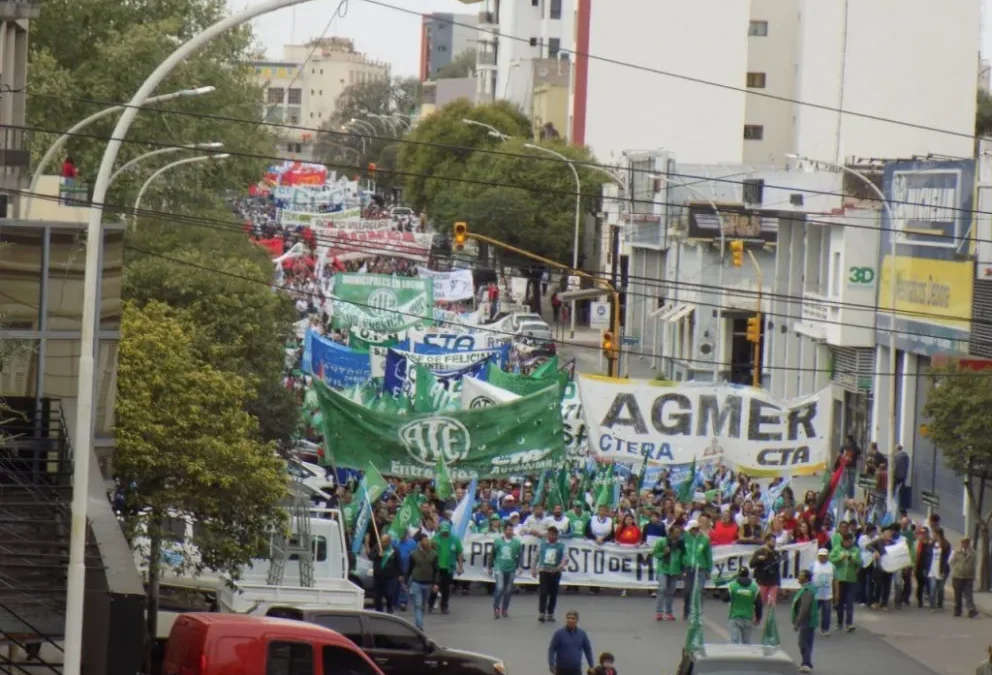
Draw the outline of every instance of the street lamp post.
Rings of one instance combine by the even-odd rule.
[[[205,155],[181,159],[165,165],[154,172],[149,177],[140,188],[133,206],[132,216],[134,225],[136,226],[138,214],[143,197],[148,188],[159,176],[176,167],[196,163],[213,160],[220,160],[228,158],[231,155],[225,154],[218,154],[214,155]]]
[[[218,36],[258,16],[285,7],[301,4],[310,0],[265,0],[254,6],[227,16],[196,35],[180,46],[151,73],[134,95],[120,117],[108,141],[94,184],[87,230],[83,301],[81,320],[76,419],[74,441],[73,490],[71,510],[70,547],[67,583],[63,675],[80,675],[83,638],[83,624],[85,591],[88,491],[90,459],[93,443],[96,333],[98,317],[98,287],[101,274],[100,257],[103,246],[103,207],[114,165],[123,142],[141,107],[146,105],[155,88],[180,64],[193,53]]]
[[[129,161],[117,169],[110,177],[109,182],[112,185],[119,176],[129,169],[146,160],[156,156],[171,154],[185,150],[202,149],[217,149],[223,147],[223,143],[219,142],[211,142],[207,143],[192,144],[179,147],[165,148],[153,151],[140,155]]]
[[[368,128],[370,133],[373,137],[377,137],[378,135],[377,131],[374,125],[370,122],[356,118],[352,118],[348,124],[363,125],[362,129]]]
[[[403,115],[396,113],[392,114],[388,115],[389,119],[395,120],[397,123],[402,124],[408,131],[411,128],[409,120],[403,119]]]
[[[493,126],[485,123],[465,118],[461,120],[465,124],[482,128],[487,129],[492,136],[500,138],[503,141],[510,139],[510,136],[500,131]]]
[[[579,265],[579,236],[581,220],[581,180],[573,161],[565,156],[553,150],[533,144],[527,143],[525,147],[547,153],[562,161],[571,169],[576,185],[573,243],[573,257],[572,262],[573,270],[577,270]],[[576,320],[576,301],[572,300],[570,310],[570,338],[574,340]]]
[[[29,218],[38,182],[51,161],[61,148],[78,132],[92,123],[98,120],[126,109],[128,106],[113,106],[92,114],[74,125],[62,135],[48,148],[38,164],[32,177],[29,188],[30,197],[25,208],[24,219]],[[169,101],[177,98],[203,95],[216,91],[214,86],[205,86],[196,88],[183,90],[149,98],[143,102],[142,106]]]
[[[650,178],[660,180],[669,185],[684,188],[700,197],[711,206],[718,220],[720,232],[720,261],[717,284],[720,294],[716,309],[717,313],[717,324],[714,349],[713,369],[712,374],[714,384],[718,384],[720,379],[720,368],[722,364],[724,340],[724,328],[722,312],[722,308],[724,297],[723,276],[726,239],[726,225],[722,213],[712,198],[697,188],[680,182],[673,181],[664,175],[650,174]]]
[[[379,121],[382,125],[382,130],[385,134],[387,130],[391,133],[395,133],[395,129],[390,121],[387,128],[387,122],[383,116],[373,113],[364,110],[361,114],[374,120]],[[374,125],[369,125],[375,130]]]
[[[886,492],[886,508],[891,515],[896,513],[894,486],[895,472],[893,467],[897,433],[896,370],[897,370],[896,315],[897,292],[896,273],[897,246],[901,233],[897,228],[897,223],[889,201],[882,190],[870,179],[858,171],[839,163],[814,159],[790,153],[785,156],[791,159],[823,165],[840,171],[855,178],[864,184],[879,198],[890,223],[890,259],[889,263],[891,315],[889,330],[889,343],[887,389],[889,426],[891,431],[887,451],[888,466]]]

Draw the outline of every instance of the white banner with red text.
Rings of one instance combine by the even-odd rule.
[[[630,589],[656,589],[658,582],[653,546],[632,546],[609,543],[599,545],[590,539],[561,539],[565,546],[565,567],[561,582],[564,585]],[[487,571],[496,534],[470,534],[462,541],[465,560],[464,571],[457,579],[466,581],[485,582],[492,580]],[[736,577],[742,567],[747,566],[758,546],[734,544],[713,547],[713,568],[706,586],[714,588],[716,580],[729,581]],[[814,542],[781,546],[776,549],[783,554],[781,573],[781,587],[785,589],[799,589],[798,576],[800,570],[809,568],[816,559],[817,544]],[[523,537],[523,574],[515,581],[522,584],[538,583],[531,573],[536,566],[541,539],[528,535]]]
[[[433,237],[432,233],[421,233],[401,232],[390,230],[352,230],[335,229],[321,231],[318,243],[318,249],[326,260],[336,259],[340,261],[356,260],[379,256],[403,258],[415,261],[426,262],[430,254]]]

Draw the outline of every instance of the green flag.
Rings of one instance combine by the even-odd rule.
[[[546,506],[550,510],[559,505],[564,509],[568,509],[568,502],[570,495],[569,474],[567,469],[558,469],[548,481],[548,493],[546,501]]]
[[[704,645],[704,641],[702,617],[702,577],[697,567],[694,571],[695,576],[692,590],[689,621],[689,627],[684,646],[684,650],[688,652],[697,652],[702,650]]]
[[[422,413],[431,412],[436,412],[460,408],[459,404],[461,387],[461,379],[446,383],[441,382],[430,368],[422,365],[416,365],[416,376],[413,406],[413,411]]]
[[[442,500],[446,500],[451,497],[454,492],[451,479],[443,455],[439,455],[437,461],[435,479],[435,491],[438,497]]]
[[[333,304],[333,324],[335,328],[362,329],[382,334],[394,333],[414,325],[433,320],[433,283],[430,279],[398,277],[387,275],[365,274],[339,274],[334,277],[333,293],[330,297]]]
[[[695,480],[696,476],[696,461],[694,457],[689,470],[689,476],[679,485],[677,492],[678,501],[682,504],[687,504],[692,503],[694,495]]]
[[[768,615],[763,629],[761,642],[763,646],[776,647],[780,646],[780,638],[779,631],[777,627],[776,614],[773,607],[766,609]]]
[[[544,377],[538,378],[503,371],[498,365],[491,362],[487,368],[487,381],[492,385],[521,396],[527,396],[555,384],[563,395],[565,387],[568,383],[568,373],[553,372]]]
[[[614,479],[614,465],[610,464],[603,476],[600,483],[595,500],[595,507],[606,506],[613,506],[614,486],[613,488]]]
[[[392,523],[390,525],[388,531],[394,541],[398,542],[408,530],[409,528],[419,526],[421,519],[421,514],[420,505],[415,495],[408,495],[404,500]]]
[[[375,504],[388,488],[388,483],[379,471],[372,463],[367,464],[363,478],[363,484],[369,499],[370,503]]]
[[[564,446],[558,393],[554,387],[501,405],[478,409],[445,411],[441,414],[411,412],[404,415],[361,407],[322,383],[316,384],[324,424],[323,428],[327,447],[340,467],[362,468],[370,461],[384,474],[412,478],[430,477],[439,459],[443,458],[453,480],[467,480],[475,476],[481,479],[533,474],[560,466],[564,460]]]
[[[348,336],[348,346],[359,351],[369,351],[374,347],[386,348],[397,346],[400,341],[399,336],[395,333],[383,334],[360,330],[350,330]]]
[[[550,376],[556,375],[559,367],[558,357],[554,356],[543,363],[530,373],[530,377],[533,379],[541,379]]]
[[[539,480],[533,496],[532,505],[538,505],[543,503],[546,485],[546,481],[550,472],[548,470],[541,472]]]

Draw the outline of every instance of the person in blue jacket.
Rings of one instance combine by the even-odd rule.
[[[566,625],[555,632],[551,639],[548,650],[548,660],[550,671],[553,675],[583,675],[582,658],[585,657],[590,669],[596,666],[590,641],[585,631],[578,627],[579,613],[573,610],[566,613]]]
[[[406,531],[399,542],[394,544],[399,555],[402,570],[408,569],[410,556],[417,546],[417,542]],[[397,589],[397,595],[394,604],[401,611],[405,611],[409,600],[408,594],[404,585],[400,584]]]

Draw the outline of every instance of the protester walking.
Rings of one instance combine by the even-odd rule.
[[[493,603],[494,619],[507,618],[514,585],[514,579],[520,572],[522,552],[522,542],[514,536],[514,526],[510,520],[505,520],[503,536],[495,541],[493,547],[489,565],[489,575],[494,577],[495,585],[493,596]]]
[[[438,595],[440,596],[440,607],[442,614],[449,614],[449,602],[455,574],[463,574],[464,557],[462,544],[459,538],[452,534],[450,522],[445,521],[440,524],[438,533],[434,538],[434,546],[438,556],[439,580],[439,593],[432,593],[430,600],[430,611],[433,611]]]
[[[931,563],[928,573],[930,593],[929,598],[929,605],[932,612],[943,611],[946,580],[950,574],[950,568],[949,561],[952,547],[944,535],[943,528],[938,526],[933,529],[933,548],[931,556]]]
[[[673,611],[674,597],[678,581],[682,575],[684,544],[682,537],[681,527],[673,524],[667,536],[658,538],[654,545],[653,554],[658,582],[656,607],[655,617],[656,621],[676,621]]]
[[[980,664],[976,670],[976,675],[992,675],[992,643],[988,647],[988,659]]]
[[[439,589],[438,580],[439,576],[438,559],[438,554],[433,548],[430,538],[422,536],[417,547],[411,554],[407,574],[409,581],[409,593],[414,609],[414,624],[422,630],[424,626],[424,612],[429,603],[429,597],[432,592],[436,593]]]
[[[554,614],[556,607],[562,573],[565,561],[565,546],[559,539],[559,532],[556,526],[550,525],[546,533],[546,537],[540,546],[538,556],[539,565],[533,570],[532,575],[539,578],[539,622],[555,622]]]
[[[710,541],[707,535],[699,531],[699,522],[695,520],[690,520],[687,526],[687,532],[684,536],[683,561],[683,593],[684,597],[683,620],[688,620],[691,608],[694,583],[705,583],[713,567],[712,552]],[[700,594],[700,603],[702,600],[702,594]]]
[[[749,571],[746,567],[741,569],[738,577],[729,584],[728,588],[730,599],[729,619],[730,623],[730,638],[732,644],[751,644],[751,636],[753,627],[756,622],[756,607],[759,597],[758,587],[750,577]]]
[[[808,673],[813,671],[812,657],[816,627],[818,623],[816,608],[816,590],[812,582],[812,573],[808,570],[801,570],[799,576],[801,587],[793,600],[791,616],[793,626],[798,634],[798,641],[801,658],[800,672]]]
[[[397,587],[403,583],[403,570],[399,553],[392,545],[390,534],[382,534],[379,543],[379,547],[372,555],[374,592],[374,610],[380,612],[384,610],[392,615],[394,607],[394,601],[397,597]]]
[[[584,656],[591,670],[595,667],[593,652],[590,640],[585,631],[578,627],[579,615],[578,611],[568,611],[566,615],[566,625],[556,630],[551,639],[548,650],[548,661],[550,672],[554,675],[582,675],[582,660]]]
[[[862,566],[862,550],[854,544],[854,536],[849,533],[843,536],[840,546],[830,551],[829,558],[834,568],[833,572],[837,585],[837,598],[836,605],[838,622],[837,627],[838,632],[845,629],[849,632],[853,632],[854,600],[858,578],[858,573]]]
[[[752,555],[749,565],[753,571],[755,580],[759,588],[762,605],[773,610],[777,603],[778,592],[781,582],[781,555],[776,549],[776,534],[769,533],[764,536],[764,545]]]
[[[973,586],[976,575],[977,559],[976,551],[971,545],[970,537],[965,536],[961,538],[958,548],[954,549],[950,555],[948,562],[951,570],[952,586],[954,593],[954,616],[958,617],[962,616],[963,606],[967,606],[969,618],[976,618],[978,614],[973,598]]]
[[[820,548],[817,553],[817,560],[812,563],[810,570],[816,592],[816,598],[820,620],[820,626],[821,636],[829,636],[833,601],[833,591],[835,572],[833,564],[828,560],[829,552],[827,548]]]

